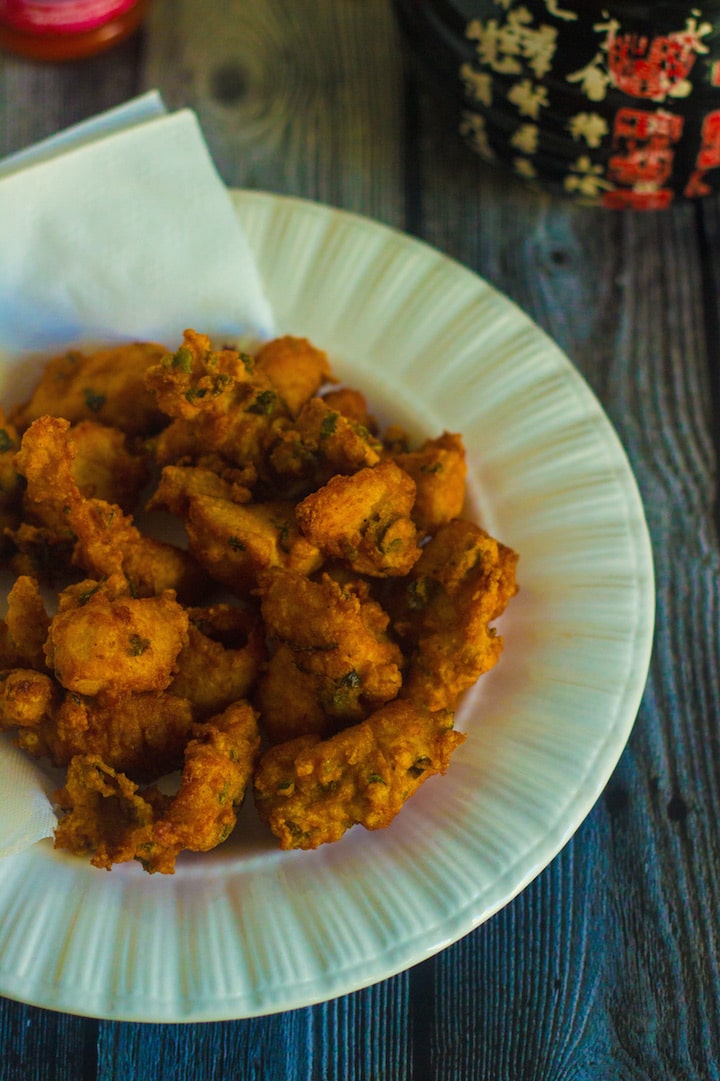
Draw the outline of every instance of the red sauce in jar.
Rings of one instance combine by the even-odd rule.
[[[67,61],[92,56],[120,43],[137,30],[146,15],[150,0],[26,0],[0,0],[0,47],[28,58],[46,61]]]

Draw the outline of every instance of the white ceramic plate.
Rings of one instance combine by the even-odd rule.
[[[519,552],[520,591],[499,624],[507,644],[499,665],[466,697],[455,724],[469,734],[445,776],[429,779],[387,830],[371,833],[356,827],[338,843],[310,852],[281,853],[247,807],[234,837],[211,855],[181,857],[175,877],[146,875],[136,863],[101,872],[43,842],[0,866],[0,993],[44,1007],[113,1019],[172,1022],[238,1018],[300,1007],[352,991],[399,972],[457,940],[501,908],[549,863],[592,808],[622,751],[636,715],[649,664],[654,602],[651,554],[641,502],[623,451],[602,409],[565,356],[525,315],[484,281],[436,251],[376,223],[310,203],[256,193],[235,193],[236,204],[270,291],[280,330],[309,337],[330,352],[337,373],[365,389],[379,414],[390,414],[420,434],[461,431],[469,451],[470,514]]]

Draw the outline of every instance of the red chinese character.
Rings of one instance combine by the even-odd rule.
[[[705,181],[705,173],[714,168],[720,167],[720,109],[706,115],[703,122],[701,138],[701,146],[696,159],[695,169],[691,175],[685,190],[685,194],[689,199],[710,194],[711,190]]]
[[[625,108],[619,110],[615,117],[613,129],[613,153],[608,162],[607,179],[620,189],[606,193],[602,202],[609,207],[629,206],[653,209],[667,206],[673,197],[672,189],[662,187],[671,176],[674,159],[674,145],[682,136],[683,118],[664,111],[650,112]]]
[[[708,52],[701,40],[706,27],[697,27],[695,21],[691,19],[686,30],[652,38],[632,32],[618,34],[616,24],[610,24],[606,27],[609,32],[605,43],[611,80],[618,89],[632,97],[663,101],[667,96],[686,95],[689,91],[687,78],[695,62],[697,52]]]
[[[673,198],[673,189],[663,189],[659,191],[644,192],[629,190],[618,190],[605,193],[603,197],[603,206],[608,209],[617,209],[656,210],[667,209]]]

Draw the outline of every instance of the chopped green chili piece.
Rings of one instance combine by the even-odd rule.
[[[187,346],[181,346],[173,356],[171,364],[172,368],[179,370],[187,375],[192,371],[193,363],[193,353]]]
[[[330,412],[322,420],[320,428],[320,438],[327,438],[335,432],[339,415],[337,412]]]
[[[90,388],[85,388],[83,392],[84,396],[84,400],[87,408],[96,413],[102,408],[105,403],[106,399],[105,395],[99,394],[95,392]]]
[[[150,646],[150,640],[137,634],[132,634],[129,639],[130,645],[128,652],[130,656],[141,656]]]

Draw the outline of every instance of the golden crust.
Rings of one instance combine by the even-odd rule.
[[[135,858],[150,872],[172,873],[180,851],[207,851],[223,841],[235,825],[238,807],[252,781],[258,812],[283,847],[312,848],[338,839],[356,823],[372,830],[387,827],[425,778],[443,772],[464,736],[452,728],[457,696],[498,660],[503,642],[492,626],[516,590],[515,553],[462,518],[467,464],[461,436],[447,432],[413,450],[406,432],[392,425],[380,434],[363,395],[352,387],[336,387],[326,354],[303,338],[278,337],[251,357],[229,347],[215,349],[207,336],[188,329],[174,354],[151,344],[54,359],[30,401],[0,425],[0,523],[7,527],[16,579],[0,634],[0,727],[15,730],[18,746],[67,770],[55,843],[104,867]],[[150,464],[159,477],[144,509],[171,513],[186,529],[187,549],[142,533],[132,515]],[[38,581],[59,586],[57,613],[49,618]],[[167,796],[155,782],[181,768],[178,792]],[[240,600],[219,603],[212,591],[221,586]],[[128,372],[113,370],[127,354]]]
[[[370,830],[386,828],[421,784],[433,774],[446,772],[451,754],[466,737],[452,728],[453,716],[447,711],[431,712],[409,702],[397,700],[380,708],[364,721],[325,740],[310,735],[281,744],[263,754],[255,775],[255,798],[259,814],[279,840],[282,848],[312,849],[337,840],[353,825],[359,824]]]

